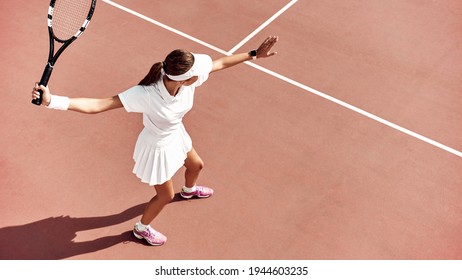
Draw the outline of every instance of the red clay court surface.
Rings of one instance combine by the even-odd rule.
[[[145,20],[108,1],[98,0],[95,16],[88,29],[60,58],[49,84],[53,93],[71,96],[105,97],[117,94],[137,83],[146,73],[153,62],[161,61],[172,49],[183,48],[217,58],[228,52],[245,52],[256,47],[267,35],[279,35],[278,56],[256,62],[262,69],[243,64],[215,74],[197,92],[195,106],[184,120],[196,149],[206,163],[199,183],[216,188],[214,196],[207,200],[175,201],[152,223],[154,227],[169,237],[167,245],[152,248],[132,237],[131,229],[142,213],[145,203],[155,194],[154,189],[143,184],[131,173],[133,147],[142,126],[141,115],[126,113],[123,109],[95,115],[53,111],[31,105],[30,92],[45,66],[48,44],[46,25],[47,1],[3,1],[0,5],[5,14],[14,15],[17,21],[5,16],[0,19],[2,76],[0,175],[0,259],[7,259],[418,259],[462,259],[462,79],[462,38],[459,33],[462,22],[462,5],[460,1],[335,1],[163,1],[115,0],[117,4],[144,15]],[[245,41],[246,37],[290,3],[286,9]],[[182,170],[173,178],[178,192],[182,184]],[[153,23],[150,18],[184,33],[180,34]]]

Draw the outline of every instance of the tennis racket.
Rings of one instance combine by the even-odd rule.
[[[96,0],[51,0],[48,12],[49,53],[48,57],[48,61],[40,80],[40,85],[47,86],[49,80],[56,61],[66,48],[82,34],[86,29],[93,15],[96,4]],[[32,103],[36,105],[41,105],[43,92],[39,90],[40,97],[32,100]],[[54,53],[55,42],[62,44],[56,53]]]

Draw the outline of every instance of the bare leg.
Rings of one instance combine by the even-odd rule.
[[[154,219],[162,210],[166,205],[172,201],[175,195],[172,180],[169,180],[162,184],[154,186],[156,190],[157,194],[149,201],[144,211],[143,215],[141,219],[141,223],[145,225],[149,225]]]
[[[196,182],[203,167],[204,167],[204,163],[197,153],[193,147],[192,149],[187,155],[184,166],[186,167],[185,176],[185,186],[189,188],[190,188],[196,185]]]

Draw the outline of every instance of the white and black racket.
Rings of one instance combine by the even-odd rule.
[[[54,66],[58,58],[66,48],[84,32],[88,25],[93,15],[96,4],[96,0],[51,0],[48,12],[49,51],[48,60],[40,81],[40,85],[47,86],[50,77]],[[39,89],[40,97],[32,100],[32,103],[36,105],[41,105],[42,101],[42,91]],[[62,44],[58,51],[54,54],[54,49],[55,41]]]

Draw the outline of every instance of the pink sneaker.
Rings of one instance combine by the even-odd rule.
[[[186,199],[193,198],[191,197],[195,196],[199,198],[205,198],[210,197],[213,193],[214,192],[213,189],[203,186],[196,186],[196,191],[194,192],[186,192],[182,190],[180,193],[181,196]]]
[[[134,236],[139,239],[144,239],[151,245],[156,246],[163,245],[167,240],[167,239],[164,235],[159,232],[158,232],[152,228],[148,225],[144,231],[138,231],[136,226],[135,224],[133,231]]]

